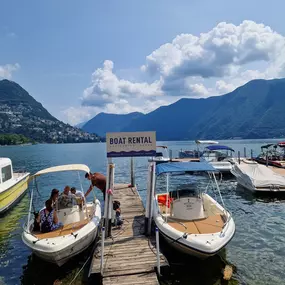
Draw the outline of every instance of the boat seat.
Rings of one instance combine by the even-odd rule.
[[[213,215],[208,217],[205,219],[198,220],[194,221],[189,221],[174,219],[169,219],[168,224],[175,229],[182,232],[185,232],[193,234],[203,234],[216,233],[221,231],[224,225],[224,221],[222,215],[218,214],[217,215]]]
[[[46,233],[34,232],[33,231],[33,235],[39,239],[53,238],[61,236],[68,235],[74,232],[79,230],[85,226],[88,222],[88,218],[84,220],[79,222],[68,224],[63,226],[63,228],[58,229],[51,232]]]

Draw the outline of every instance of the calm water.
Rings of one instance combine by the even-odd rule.
[[[234,279],[237,281],[231,284],[285,284],[285,204],[282,198],[260,197],[253,196],[245,190],[238,188],[234,179],[230,178],[224,180],[221,185],[221,189],[226,206],[232,212],[236,225],[236,234],[234,238],[222,253],[222,258],[216,257],[208,261],[198,263],[192,260],[185,260],[180,257],[173,260],[173,275],[169,277],[169,284],[218,284],[221,277],[222,260],[233,265],[235,269]],[[0,217],[0,284],[51,284],[57,278],[61,279],[65,277],[65,284],[69,284],[76,271],[84,262],[87,256],[83,253],[79,258],[67,264],[64,268],[59,269],[42,262],[34,257],[21,240],[22,226],[25,222],[28,210],[29,198],[27,194],[21,202],[3,217]],[[89,166],[91,170],[106,173],[106,162],[105,143],[92,144],[40,145],[16,147],[0,147],[0,157],[5,156],[11,158],[15,169],[25,168],[32,173],[44,168],[56,165],[74,163],[83,163]],[[61,174],[58,181],[54,176],[50,176],[49,181],[43,180],[39,181],[40,193],[36,200],[38,206],[48,196],[52,186],[62,190],[66,184],[74,185],[80,188],[77,175]],[[135,160],[136,172],[136,182],[143,200],[145,199],[147,172],[147,159],[140,158]],[[261,144],[275,140],[251,140],[235,141],[220,141],[243,153],[244,145],[249,153],[252,148],[255,154],[259,153]],[[129,182],[129,159],[115,159],[116,167],[116,182]],[[177,156],[177,151],[181,149],[194,148],[194,144],[190,142],[159,142],[169,146],[173,151],[173,156]],[[81,176],[82,186],[86,192],[88,184]],[[97,195],[102,198],[98,190]],[[205,276],[210,276],[206,281]]]

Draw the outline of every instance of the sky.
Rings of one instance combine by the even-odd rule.
[[[236,1],[224,0],[157,0],[153,1],[118,0],[114,1],[92,0],[77,1],[73,0],[25,1],[1,0],[0,35],[0,79],[13,80],[21,85],[55,117],[73,125],[89,120],[100,112],[115,113],[127,113],[135,111],[146,113],[164,105],[168,105],[182,98],[202,98],[222,95],[229,92],[251,80],[259,78],[266,79],[285,77],[285,28],[284,21],[285,1],[245,0]]]

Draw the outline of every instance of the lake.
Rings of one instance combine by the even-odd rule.
[[[285,206],[283,198],[257,197],[237,186],[234,178],[227,178],[221,182],[221,190],[225,204],[232,213],[236,224],[236,233],[233,239],[228,245],[221,258],[235,267],[234,278],[236,282],[231,284],[269,284],[280,285],[285,283]],[[70,280],[76,271],[81,267],[85,260],[84,254],[63,269],[57,269],[35,258],[21,240],[22,227],[26,220],[29,206],[29,198],[28,193],[12,210],[0,218],[0,284],[52,284],[56,278],[67,280],[65,284],[69,284]],[[105,174],[107,165],[106,154],[106,147],[104,143],[90,144],[43,144],[27,146],[14,146],[0,147],[0,157],[8,157],[12,160],[14,169],[25,169],[32,173],[44,168],[61,164],[82,163],[88,165],[92,172],[101,172]],[[171,278],[170,284],[214,284],[221,276],[220,267],[216,266],[220,261],[214,259],[204,262],[186,261],[182,264],[180,257]],[[44,180],[39,181],[40,193],[35,203],[39,208],[49,195],[52,188],[56,187],[62,191],[66,184],[81,187],[77,175],[64,173],[56,177],[52,175],[48,181]],[[259,153],[260,145],[281,140],[230,140],[219,142],[225,144],[242,153],[245,146],[249,155],[252,148],[254,155]],[[135,158],[136,183],[141,197],[145,202],[147,174],[147,158]],[[113,159],[116,165],[115,172],[115,182],[130,182],[130,158]],[[156,143],[167,145],[173,152],[173,158],[180,149],[192,149],[196,147],[193,142],[181,141],[177,142],[162,142]],[[82,186],[85,192],[89,185],[81,174]],[[208,273],[210,281],[200,282]],[[96,191],[96,195],[102,200],[101,191]],[[72,284],[80,284],[79,280]]]

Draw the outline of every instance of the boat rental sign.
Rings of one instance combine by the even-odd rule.
[[[115,133],[107,133],[106,135],[107,157],[126,157],[147,156],[155,156],[156,152],[156,132],[117,132]]]

